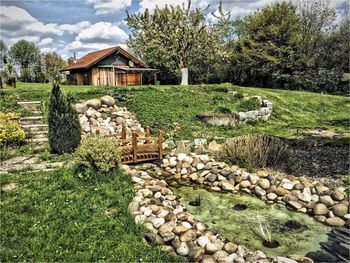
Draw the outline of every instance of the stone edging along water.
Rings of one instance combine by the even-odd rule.
[[[184,182],[190,182],[212,191],[233,193],[242,192],[255,195],[269,204],[278,203],[283,204],[296,211],[312,215],[318,221],[334,227],[349,225],[349,204],[347,195],[340,189],[332,191],[327,187],[316,181],[310,181],[303,177],[298,178],[292,177],[282,178],[259,170],[257,174],[246,172],[237,166],[231,166],[222,162],[217,162],[207,155],[185,154],[181,153],[176,156],[167,156],[163,161],[160,167],[154,167],[154,176],[150,176],[148,168],[133,169],[127,166],[123,166],[131,174],[137,192],[135,197],[129,206],[130,211],[134,214],[136,222],[143,223],[147,230],[146,240],[162,246],[166,251],[175,251],[178,255],[185,256],[190,260],[196,262],[258,262],[263,263],[273,261],[260,251],[252,251],[243,246],[235,244],[214,233],[204,224],[195,220],[173,193],[166,180],[180,180]],[[301,256],[296,260],[306,262],[313,262],[309,259]],[[279,262],[298,262],[290,259],[286,261],[281,256]]]
[[[233,114],[215,113],[211,112],[199,114],[197,116],[198,119],[203,121],[214,126],[229,126],[234,127],[243,125],[249,122],[260,121],[267,121],[270,117],[272,113],[272,103],[265,99],[263,99],[259,96],[255,96],[252,98],[257,98],[260,102],[262,107],[257,110],[255,110],[244,112],[238,112],[237,114]]]

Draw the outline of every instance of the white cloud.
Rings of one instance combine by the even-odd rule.
[[[125,31],[118,27],[118,25],[108,22],[98,22],[86,28],[79,33],[76,37],[74,41],[66,46],[63,52],[72,54],[73,52],[77,52],[78,56],[84,55],[88,52],[94,51],[99,49],[103,49],[123,43],[127,40],[128,36]]]
[[[90,5],[92,5],[95,10],[97,15],[112,13],[114,13],[127,8],[127,7],[131,6],[132,2],[132,0],[86,0],[86,2]]]
[[[89,21],[82,21],[76,24],[65,24],[59,25],[59,28],[64,31],[71,34],[78,33],[82,31],[83,29],[88,27],[92,25],[91,24]]]
[[[44,47],[52,44],[53,42],[53,38],[49,38],[51,37],[42,39],[41,40],[38,44],[39,47]]]

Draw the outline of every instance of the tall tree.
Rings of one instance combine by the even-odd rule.
[[[204,41],[209,38],[204,36],[208,34],[205,20],[204,9],[191,9],[191,1],[188,1],[187,7],[185,4],[174,6],[166,6],[162,8],[157,7],[153,12],[147,9],[142,13],[130,15],[128,12],[126,21],[131,29],[132,33],[128,42],[128,45],[135,50],[147,61],[152,62],[149,64],[161,64],[156,60],[161,61],[171,60],[165,63],[170,63],[177,66],[181,72],[181,85],[188,85],[188,65],[194,50],[200,51],[205,45]]]
[[[66,64],[65,60],[59,55],[57,53],[53,52],[54,53],[48,53],[44,54],[43,58],[46,77],[51,82],[59,81],[60,79],[61,73],[60,75],[60,70],[62,70]]]
[[[20,69],[22,81],[28,82],[32,82],[38,80],[40,81],[42,79],[40,75],[42,75],[41,66],[41,56],[39,48],[33,43],[25,40],[20,40],[14,44],[10,49],[10,54],[13,60],[15,65]]]

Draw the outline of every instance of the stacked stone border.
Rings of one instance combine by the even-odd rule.
[[[214,192],[236,193],[240,192],[255,195],[268,204],[283,204],[297,212],[306,213],[314,217],[317,221],[334,227],[349,226],[349,206],[348,197],[340,188],[333,191],[317,181],[311,181],[303,177],[297,178],[290,176],[285,177],[271,174],[262,170],[255,173],[249,173],[237,166],[232,166],[222,162],[218,162],[207,155],[199,155],[192,153],[188,155],[180,153],[176,156],[167,156],[159,167],[155,165],[150,170],[150,164],[146,167],[140,166],[133,169],[127,166],[123,167],[131,174],[137,192],[135,197],[129,206],[130,211],[134,214],[136,222],[143,223],[147,229],[146,240],[161,245],[164,250],[176,252],[179,256],[185,256],[193,262],[255,262],[264,263],[273,261],[260,251],[252,251],[245,247],[229,241],[209,229],[207,225],[195,220],[191,214],[187,212],[185,207],[172,192],[167,182],[173,180],[195,184]],[[294,255],[289,258],[277,257],[277,262],[313,262],[309,258]]]
[[[236,114],[229,114],[211,113],[207,113],[197,114],[197,118],[211,125],[216,126],[229,126],[234,127],[243,125],[250,122],[261,121],[267,121],[270,117],[272,113],[272,103],[265,99],[263,99],[259,96],[255,96],[252,98],[257,98],[260,102],[262,107],[260,109],[251,111],[243,112],[239,112]]]

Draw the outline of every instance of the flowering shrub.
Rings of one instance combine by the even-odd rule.
[[[5,120],[3,121],[10,120],[19,120],[20,116],[20,114],[11,112],[7,113],[3,112],[0,112],[0,120]]]
[[[25,133],[21,127],[20,126],[18,122],[5,120],[0,119],[0,144],[9,144],[18,143],[22,142],[25,138],[26,137]]]
[[[78,148],[75,153],[75,161],[79,169],[84,171],[87,170],[97,171],[104,172],[108,172],[114,169],[119,167],[121,150],[119,144],[114,139],[99,137],[90,137],[82,142]]]

